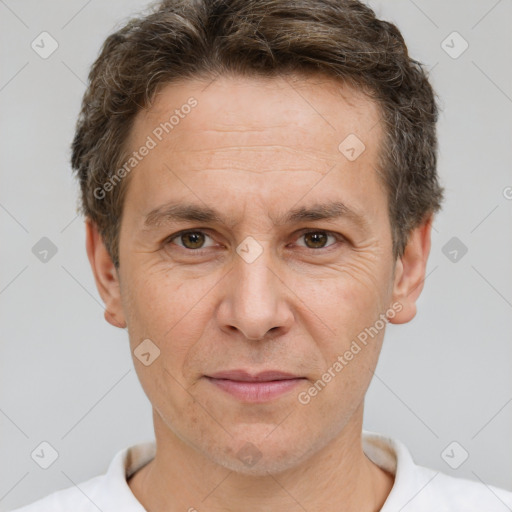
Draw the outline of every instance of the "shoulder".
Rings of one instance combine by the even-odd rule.
[[[429,478],[429,482],[421,492],[425,494],[419,502],[424,502],[427,507],[436,505],[439,512],[464,510],[466,512],[506,512],[512,510],[512,492],[487,484],[482,481],[476,481],[455,477],[416,465],[416,470]]]
[[[366,455],[378,466],[394,475],[395,481],[392,489],[383,507],[380,512],[412,511],[417,512],[485,512],[512,512],[512,492],[482,482],[456,477],[425,467],[416,464],[406,446],[398,440],[375,433],[366,431],[363,435],[363,444]]]
[[[104,511],[143,512],[144,510],[131,491],[127,482],[127,476],[133,473],[148,462],[154,457],[156,450],[155,441],[135,445],[119,451],[112,460],[106,473],[89,479],[71,487],[56,491],[32,503],[10,512],[93,512]]]
[[[104,476],[97,476],[76,486],[56,491],[30,504],[12,511],[13,512],[67,512],[71,511],[78,512],[98,512],[98,507],[95,503],[96,498]]]

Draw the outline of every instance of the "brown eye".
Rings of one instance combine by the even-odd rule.
[[[310,230],[308,231],[302,231],[302,233],[297,240],[301,241],[304,240],[304,243],[296,242],[297,245],[305,249],[320,252],[324,249],[327,251],[331,248],[334,249],[338,244],[342,244],[346,240],[344,236],[338,233],[328,231]],[[330,243],[327,242],[331,239]]]
[[[179,246],[192,251],[204,248],[203,246],[207,238],[211,238],[209,236],[201,231],[190,231],[177,234],[168,239],[168,243],[175,241],[180,242],[175,244]]]
[[[191,249],[199,249],[204,242],[205,237],[202,233],[198,232],[192,232],[190,233],[186,233],[180,236],[183,242],[185,247]]]
[[[310,232],[303,235],[304,239],[306,242],[306,247],[314,249],[323,248],[327,242],[329,236],[324,232],[318,231],[320,232]]]

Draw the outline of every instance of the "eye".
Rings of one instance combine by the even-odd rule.
[[[177,244],[178,246],[191,251],[196,251],[205,248],[203,245],[206,238],[210,238],[205,232],[201,231],[186,231],[171,236],[171,237],[166,240],[166,243],[170,243],[174,240],[181,240],[183,245]]]
[[[303,238],[306,242],[305,247],[308,249],[323,249],[329,247],[335,244],[326,245],[329,237],[331,237],[335,242],[342,239],[342,237],[333,233],[326,231],[322,231],[311,231],[305,232],[300,235],[299,239]]]
[[[164,241],[165,245],[173,243],[189,252],[201,254],[203,249],[214,247],[214,244],[204,245],[206,240],[212,238],[202,230],[190,230],[180,232],[170,236]],[[327,249],[336,244],[336,242],[344,240],[343,236],[328,231],[316,230],[309,230],[300,234],[299,239],[305,239],[305,245],[297,244],[307,249],[316,250]],[[331,238],[334,242],[328,245],[329,238]]]

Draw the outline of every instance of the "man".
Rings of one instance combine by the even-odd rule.
[[[108,38],[91,72],[73,144],[72,164],[80,180],[86,225],[87,251],[109,323],[128,330],[135,368],[153,410],[156,443],[139,444],[117,454],[105,475],[51,495],[21,510],[28,511],[274,511],[500,511],[512,507],[512,493],[418,467],[400,442],[362,431],[364,398],[377,363],[387,322],[407,323],[416,315],[415,303],[423,288],[433,217],[441,206],[442,192],[436,173],[436,101],[422,66],[410,58],[398,29],[355,0],[174,0],[161,2],[147,17],[136,19]]]

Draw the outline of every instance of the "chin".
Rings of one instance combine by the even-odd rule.
[[[230,437],[230,445],[223,448],[219,447],[221,453],[209,454],[213,461],[231,471],[248,476],[268,476],[268,474],[277,474],[293,468],[308,458],[313,447],[303,446],[299,439],[296,439],[283,430],[281,437],[274,432],[270,434],[271,430],[266,424],[264,429],[260,429],[260,435],[250,435],[246,428],[242,435]],[[252,433],[256,431],[253,424]]]
[[[251,460],[246,457],[243,461],[238,457],[238,453],[230,453],[229,457],[224,457],[223,460],[217,460],[216,462],[229,470],[239,474],[254,477],[268,477],[269,474],[278,474],[293,468],[300,462],[296,454],[287,453],[287,454],[262,453],[258,458]]]

